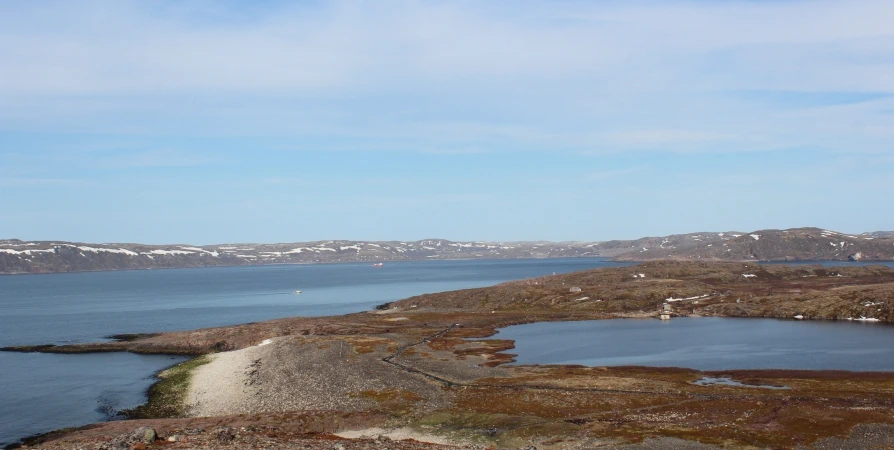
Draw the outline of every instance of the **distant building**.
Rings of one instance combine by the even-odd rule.
[[[669,303],[665,302],[662,306],[659,312],[659,316],[661,320],[669,320],[671,317],[672,311],[673,313],[672,307]]]

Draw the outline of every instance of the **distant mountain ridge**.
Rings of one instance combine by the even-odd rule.
[[[226,244],[201,246],[179,245],[99,244],[53,241],[0,240],[0,273],[36,273],[225,266],[301,263],[377,262],[437,259],[489,259],[609,256],[620,261],[643,261],[663,259],[688,260],[894,260],[894,232],[876,232],[853,235],[815,228],[799,228],[786,230],[763,230],[752,232],[707,232],[600,242],[459,242],[442,239],[428,239],[416,241],[322,241],[270,244]]]
[[[230,244],[199,246],[183,245],[94,244],[52,241],[27,242],[18,240],[0,240],[0,273],[34,273],[134,269],[202,267],[300,263],[366,262],[370,263],[405,260],[458,259],[540,258],[598,256],[593,243],[500,242],[456,242],[443,239],[427,239],[418,241],[347,241],[343,240],[269,244]]]
[[[854,235],[816,228],[797,228],[785,230],[762,230],[751,232],[704,233],[668,236],[661,238],[645,238],[633,241],[620,241],[616,244],[603,242],[599,247],[604,253],[609,245],[615,247],[627,245],[628,251],[618,253],[615,259],[626,261],[642,261],[666,259],[682,260],[769,261],[828,260],[883,261],[894,260],[894,232],[873,232]]]

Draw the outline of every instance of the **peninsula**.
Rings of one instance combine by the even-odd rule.
[[[673,299],[673,316],[762,317],[811,320],[871,319],[889,323],[894,320],[894,269],[882,266],[841,267],[761,265],[750,263],[655,261],[629,267],[593,270],[510,282],[491,287],[423,295],[379,306],[376,310],[336,317],[291,318],[234,326],[140,336],[105,343],[7,348],[3,350],[72,353],[107,351],[190,354],[200,357],[162,373],[148,404],[129,413],[134,420],[105,423],[49,435],[30,443],[39,448],[218,448],[343,449],[490,448],[736,448],[857,447],[894,445],[894,373],[756,370],[711,372],[674,368],[511,365],[513,341],[489,339],[498,327],[531,322],[658,317],[657,305]],[[698,385],[701,377],[725,377],[739,385]],[[786,386],[785,390],[754,388],[762,386]]]

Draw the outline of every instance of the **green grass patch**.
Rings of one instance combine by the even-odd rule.
[[[147,403],[132,409],[122,411],[122,415],[129,419],[140,419],[182,417],[185,413],[185,402],[191,379],[193,370],[211,361],[205,355],[176,365],[161,372],[156,376],[160,379],[149,388]]]

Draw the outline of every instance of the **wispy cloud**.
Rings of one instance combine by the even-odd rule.
[[[894,97],[894,92],[816,92],[785,90],[783,91],[744,91],[737,94],[738,98],[748,101],[763,102],[776,106],[785,107],[796,109],[813,108],[829,106],[854,104],[873,101],[879,99]]]
[[[309,178],[293,177],[268,177],[261,180],[261,182],[268,185],[279,186],[308,187],[315,186],[320,187],[320,182],[308,179]]]
[[[632,167],[630,168],[612,170],[607,170],[592,172],[586,175],[586,180],[591,181],[601,181],[630,175],[641,171],[645,169],[644,167]]]
[[[113,153],[102,159],[101,165],[107,168],[121,169],[144,168],[185,167],[192,167],[203,166],[219,162],[219,158],[210,155],[182,150],[164,149],[156,149],[144,151],[130,151]]]
[[[424,147],[417,149],[421,152],[434,155],[471,155],[485,153],[489,151],[481,147],[472,145],[468,146],[444,147]]]
[[[653,0],[603,1],[446,2],[434,0],[347,2],[256,2],[100,0],[0,1],[0,182],[23,217],[50,203],[59,209],[81,204],[85,189],[69,189],[88,179],[117,189],[97,189],[91,201],[80,213],[84,234],[106,229],[179,230],[185,217],[221,230],[282,230],[277,240],[294,240],[297,232],[324,234],[355,229],[421,234],[465,228],[462,234],[474,239],[483,222],[501,233],[518,228],[518,237],[549,238],[537,232],[568,228],[551,236],[590,239],[594,225],[627,233],[661,233],[656,227],[710,229],[704,218],[772,227],[771,218],[829,217],[831,197],[854,213],[837,215],[855,221],[891,222],[891,212],[879,207],[871,188],[885,182],[894,150],[894,31],[894,3],[888,0],[732,1]],[[651,208],[629,209],[629,198],[650,196],[668,200]],[[625,220],[607,226],[595,211],[625,209]],[[814,202],[793,208],[776,184]],[[53,229],[55,222],[21,219],[22,230]],[[109,213],[111,204],[131,210],[129,224]],[[278,218],[258,227],[259,217],[276,213]],[[356,220],[355,205],[364,208],[364,220]],[[172,226],[154,226],[164,215]],[[609,186],[617,195],[600,195]],[[585,211],[580,202],[596,203]]]
[[[56,188],[97,186],[101,184],[91,180],[68,178],[10,177],[4,176],[0,178],[0,186],[12,188],[47,187]]]
[[[883,100],[894,92],[894,46],[888,18],[894,16],[894,4],[883,0],[825,1],[810,2],[689,2],[685,1],[521,3],[361,2],[310,4],[279,3],[238,9],[231,4],[200,1],[147,3],[130,1],[32,3],[6,2],[0,5],[0,56],[5,70],[0,82],[0,120],[5,128],[37,129],[48,126],[93,133],[111,129],[129,133],[176,132],[182,134],[280,134],[306,138],[326,130],[334,136],[385,134],[364,144],[376,148],[393,139],[416,151],[460,153],[518,146],[541,149],[641,149],[679,151],[749,150],[758,134],[764,148],[806,144],[798,135],[818,134],[811,124],[784,120],[786,112]],[[822,131],[847,133],[849,121],[874,122],[890,108],[890,101],[873,109],[824,111]],[[868,146],[880,146],[882,137],[864,136]]]

